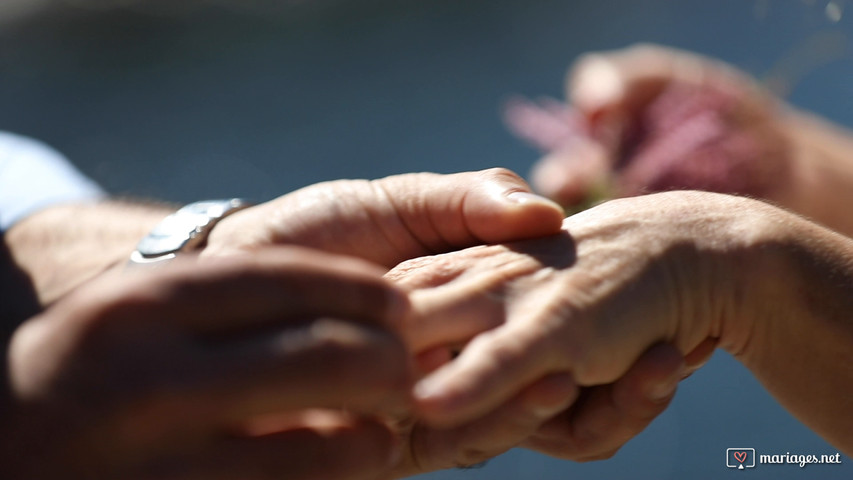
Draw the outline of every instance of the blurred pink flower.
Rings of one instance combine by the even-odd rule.
[[[622,197],[667,190],[693,189],[764,197],[767,192],[781,185],[788,173],[788,152],[764,103],[749,100],[746,92],[726,86],[700,86],[675,83],[670,85],[642,109],[616,127],[617,136],[605,135],[570,105],[551,99],[534,102],[516,98],[507,103],[504,113],[505,122],[515,134],[552,157],[548,159],[548,178],[534,178],[534,183],[568,181],[559,179],[554,161],[575,170],[586,161],[596,163],[602,171],[597,174],[583,171],[585,196],[574,194],[558,200],[571,203],[578,197],[588,198],[592,194],[600,194],[602,181],[606,184],[607,196]],[[591,157],[590,152],[605,151],[606,161]],[[553,184],[546,193],[558,191]],[[572,176],[571,172],[565,172],[566,180]],[[590,144],[600,147],[590,150]]]

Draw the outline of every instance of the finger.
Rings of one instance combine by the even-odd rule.
[[[399,459],[400,447],[394,434],[386,427],[378,422],[369,420],[340,418],[330,421],[326,421],[327,425],[311,426],[254,438],[225,438],[199,452],[174,459],[168,463],[151,467],[151,478],[174,480],[276,480],[284,478],[295,480],[353,480],[382,478]]]
[[[259,251],[254,254],[201,263],[190,261],[176,262],[167,269],[128,276],[128,280],[104,286],[103,301],[91,306],[78,302],[80,308],[100,308],[100,312],[92,316],[102,318],[121,318],[128,322],[165,325],[182,329],[197,335],[233,334],[237,332],[290,324],[307,317],[330,316],[396,327],[406,310],[408,302],[404,294],[382,279],[380,269],[362,261],[295,247],[277,247]]]
[[[401,341],[385,330],[333,319],[323,319],[237,344],[201,351],[188,363],[195,366],[182,389],[183,393],[175,408],[183,405],[188,411],[194,403],[204,405],[191,410],[199,426],[232,423],[260,414],[291,411],[312,407],[322,407],[374,413],[402,413],[408,411],[410,382],[413,368],[407,352]]]
[[[390,177],[378,182],[391,198],[402,221],[415,239],[428,248],[431,253],[448,251],[483,243],[495,243],[530,238],[559,233],[563,217],[562,209],[552,202],[531,193],[529,186],[516,174],[506,169],[496,168],[483,171],[458,174],[447,177],[432,177],[434,181],[419,187],[421,179],[417,177]]]
[[[660,344],[651,348],[640,357],[623,377],[613,384],[590,388],[578,403],[565,413],[546,423],[526,445],[547,454],[578,461],[607,458],[617,451],[623,444],[646,428],[668,405],[684,372],[685,364],[681,353],[672,345]]]
[[[550,332],[530,327],[524,321],[503,326],[475,337],[454,361],[442,367],[416,384],[414,393],[418,414],[430,425],[442,427],[454,426],[474,419],[498,407],[527,385],[551,372],[568,370],[570,365],[560,365],[552,351],[554,344]]]
[[[115,419],[117,432],[135,431],[139,441],[179,444],[183,438],[214,435],[224,429],[235,428],[260,416],[279,415],[310,408],[328,408],[363,413],[406,414],[410,412],[410,392],[413,368],[406,349],[398,338],[382,328],[333,319],[321,319],[246,339],[213,345],[185,343],[152,346],[130,354],[130,360],[118,358],[129,365],[110,378],[113,389],[103,392],[100,402],[119,405],[105,412],[104,416]],[[173,432],[172,438],[163,438],[163,432]]]
[[[444,175],[425,173],[399,175],[373,181],[351,180],[318,184],[285,196],[266,205],[233,215],[232,224],[241,218],[244,223],[262,213],[264,225],[269,224],[269,218],[276,219],[274,233],[265,242],[298,244],[342,254],[356,256],[390,268],[406,259],[454,250],[477,244],[501,242],[558,233],[563,216],[561,208],[547,199],[531,194],[528,185],[517,175],[505,169],[497,168],[483,171]],[[306,205],[319,205],[324,208],[306,208]]]
[[[433,429],[422,424],[416,425],[412,434],[411,457],[406,471],[400,473],[408,475],[447,468],[473,465],[498,455],[517,445],[524,440],[546,421],[569,406],[577,396],[578,388],[569,374],[554,374],[541,379],[492,412],[472,422],[453,429]]]
[[[607,112],[619,111],[630,114],[642,108],[671,82],[681,82],[697,85],[753,85],[754,81],[725,63],[693,53],[657,45],[641,44],[622,50],[589,54],[580,58],[571,69],[568,79],[567,94],[572,103],[592,118]]]
[[[533,251],[532,243],[524,246],[482,246],[468,249],[464,256],[449,254],[418,258],[404,262],[386,274],[385,278],[410,291],[411,308],[404,322],[403,336],[412,351],[417,352],[436,346],[462,346],[477,334],[501,325],[506,319],[506,297],[509,280],[538,272],[545,264],[556,262],[566,262],[565,258],[551,259],[546,253]],[[486,268],[487,275],[470,274],[469,269],[480,268],[498,253],[514,248],[527,248],[530,255],[513,255],[513,260],[494,263],[493,268]],[[549,237],[549,241],[555,245],[559,242],[565,242],[566,238]],[[565,256],[565,250],[559,249],[561,255]]]
[[[501,325],[506,317],[501,292],[490,290],[501,286],[495,284],[500,279],[494,278],[494,284],[488,285],[477,279],[467,282],[457,282],[450,288],[435,287],[418,290],[411,294],[413,309],[405,321],[406,327],[403,331],[403,336],[410,349],[415,352],[421,352],[427,349],[440,346],[452,346],[461,347],[476,335]]]
[[[424,351],[417,354],[415,358],[415,363],[420,374],[425,375],[432,372],[451,361],[453,357],[453,351],[447,347],[436,347]]]

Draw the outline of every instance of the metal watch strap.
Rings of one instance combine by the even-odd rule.
[[[213,228],[219,220],[238,211],[253,206],[251,202],[237,198],[232,199],[200,201],[186,205],[160,222],[151,232],[138,243],[136,249],[131,255],[128,265],[148,265],[157,264],[172,259],[180,252],[193,250],[203,245]]]

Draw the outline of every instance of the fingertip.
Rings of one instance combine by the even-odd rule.
[[[525,191],[511,191],[505,194],[505,198],[514,208],[512,220],[517,226],[518,231],[527,233],[524,237],[531,237],[559,233],[565,215],[562,207],[554,201],[540,195]]]
[[[515,173],[503,168],[494,168],[477,173],[484,181],[466,196],[462,208],[467,226],[473,236],[483,242],[504,242],[544,236],[559,233],[564,213],[560,205],[542,196],[534,194],[525,181]]]
[[[658,384],[649,389],[647,396],[649,400],[657,404],[662,404],[669,403],[675,394],[678,386],[678,380],[668,380],[668,381]]]
[[[590,115],[607,108],[620,102],[625,93],[625,84],[624,79],[617,65],[605,55],[599,54],[588,54],[580,59],[570,73],[568,85],[568,97],[574,105],[586,114]]]
[[[448,399],[447,388],[442,380],[432,375],[420,380],[414,385],[412,394],[417,408],[427,415],[440,414],[447,409]]]
[[[502,204],[507,207],[504,211],[505,227],[517,234],[511,239],[534,237],[558,233],[561,227],[564,216],[564,210],[559,204],[550,199],[532,192],[525,182],[520,186],[508,186],[501,192],[495,195]]]

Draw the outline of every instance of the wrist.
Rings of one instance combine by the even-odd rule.
[[[172,207],[161,205],[142,205],[110,201],[96,204],[64,205],[48,208],[20,221],[7,232],[5,238],[12,257],[23,273],[29,277],[41,307],[52,303],[85,282],[114,266],[126,262],[137,242],[167,215],[173,211]]]
[[[753,262],[744,264],[744,270],[750,270],[752,280],[742,296],[752,298],[751,323],[748,335],[741,349],[732,352],[785,408],[828,441],[848,452],[853,451],[853,443],[849,434],[853,429],[853,418],[849,417],[850,398],[847,386],[853,384],[853,370],[849,369],[853,344],[853,323],[849,314],[853,309],[853,240],[791,214],[779,211],[777,232],[757,254]]]
[[[789,296],[790,281],[786,258],[791,247],[792,237],[788,229],[791,220],[798,217],[761,201],[733,196],[719,196],[720,201],[710,207],[712,211],[706,223],[717,222],[717,228],[703,240],[698,236],[700,249],[711,254],[705,256],[705,269],[699,269],[700,275],[707,275],[708,279],[700,279],[700,290],[709,294],[701,300],[711,314],[707,336],[718,339],[718,346],[740,359],[756,355],[755,350],[761,348],[765,338],[759,333],[779,318],[779,312],[791,308],[782,304]]]
[[[779,346],[804,341],[805,329],[818,326],[813,320],[831,318],[846,307],[853,308],[851,273],[853,269],[853,241],[794,214],[768,205],[762,205],[747,222],[753,232],[752,238],[744,246],[734,265],[733,278],[738,278],[734,296],[737,305],[723,323],[721,346],[751,369],[762,370],[780,359]],[[841,299],[850,304],[844,307],[839,305]]]

